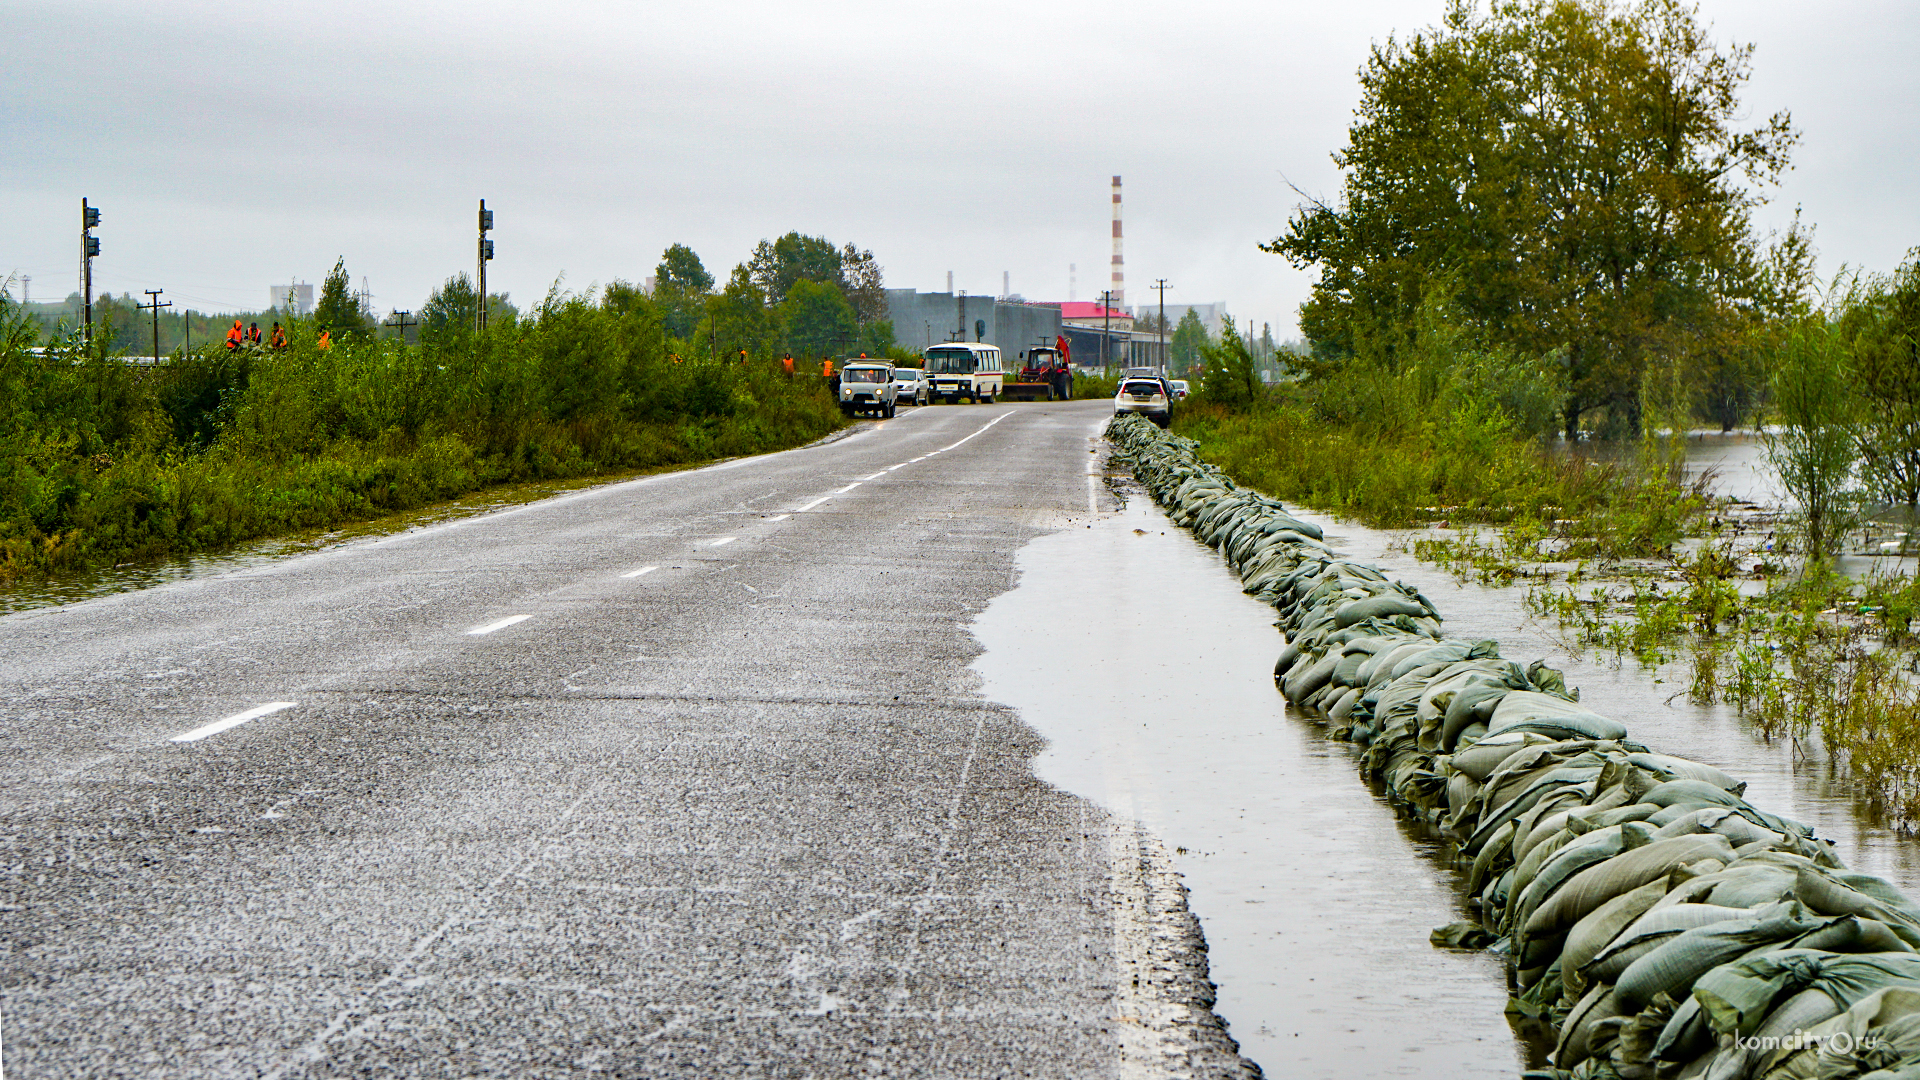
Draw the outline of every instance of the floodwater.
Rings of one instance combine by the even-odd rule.
[[[1269,675],[1280,645],[1271,610],[1246,596],[1217,555],[1168,523],[1149,497],[1135,491],[1123,512],[1035,540],[1019,553],[1020,585],[992,602],[973,627],[988,652],[975,662],[989,697],[1015,707],[1051,744],[1035,764],[1043,779],[1148,825],[1173,848],[1205,936],[1221,1014],[1246,1055],[1275,1077],[1514,1076],[1522,1059],[1502,1013],[1506,999],[1502,968],[1492,956],[1437,951],[1427,943],[1430,929],[1459,918],[1452,873],[1405,833],[1394,813],[1361,782],[1349,748],[1288,715]]]
[[[1358,776],[1350,747],[1324,738],[1317,724],[1289,713],[1270,676],[1282,643],[1269,609],[1246,596],[1220,556],[1172,525],[1137,487],[1121,512],[1035,540],[1019,554],[1020,585],[991,603],[974,624],[986,652],[976,663],[988,696],[1012,706],[1051,743],[1035,764],[1043,779],[1148,825],[1173,848],[1206,940],[1221,1015],[1246,1054],[1274,1077],[1513,1076],[1528,1054],[1504,1021],[1505,975],[1498,959],[1431,948],[1428,930],[1462,916],[1461,880],[1440,845],[1404,825]],[[1758,807],[1806,822],[1855,870],[1879,875],[1920,897],[1920,845],[1860,813],[1852,791],[1814,748],[1757,739],[1728,707],[1690,704],[1683,670],[1649,671],[1569,651],[1554,628],[1525,614],[1522,589],[1467,585],[1395,548],[1409,537],[1295,511],[1323,527],[1332,546],[1420,588],[1439,608],[1450,636],[1500,641],[1502,655],[1524,663],[1541,657],[1564,670],[1586,704],[1627,724],[1632,737],[1656,749],[1713,764],[1748,782],[1747,797]],[[1719,468],[1719,490],[1754,502],[1772,502],[1763,446],[1753,436],[1696,439],[1689,461]]]

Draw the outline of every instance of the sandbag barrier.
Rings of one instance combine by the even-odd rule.
[[[1448,638],[1434,605],[1417,591],[1328,548],[1320,528],[1291,516],[1278,500],[1237,484],[1195,453],[1196,444],[1129,415],[1106,428],[1117,454],[1173,520],[1221,553],[1249,593],[1275,608],[1285,642],[1274,671],[1275,684],[1294,706],[1361,748],[1361,772],[1384,787],[1396,808],[1452,838],[1476,918],[1433,931],[1435,946],[1492,950],[1508,960],[1511,1015],[1539,1020],[1554,1039],[1550,1066],[1524,1075],[1545,1080],[1660,1077],[1757,1078],[1920,1077],[1920,907],[1883,879],[1849,872],[1808,826],[1754,808],[1741,797],[1746,785],[1710,765],[1660,754],[1629,738],[1624,724],[1582,706],[1557,669],[1503,659],[1495,642]]]

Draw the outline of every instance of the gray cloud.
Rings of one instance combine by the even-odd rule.
[[[1324,196],[1339,190],[1329,154],[1343,142],[1357,92],[1353,76],[1371,42],[1435,21],[1438,3],[1105,5],[988,4],[547,4],[141,5],[16,3],[5,14],[5,102],[0,104],[0,268],[28,271],[41,299],[72,290],[76,201],[84,194],[107,209],[97,281],[116,292],[160,286],[194,307],[259,307],[271,281],[320,278],[339,255],[385,307],[415,308],[441,279],[471,267],[474,200],[484,196],[500,215],[491,280],[529,303],[563,273],[569,287],[645,276],[669,243],[688,242],[720,276],[759,239],[795,229],[873,248],[893,285],[940,289],[949,269],[970,292],[998,292],[1003,270],[1029,298],[1065,299],[1068,264],[1078,264],[1081,300],[1103,288],[1108,252],[1108,177],[1125,176],[1129,300],[1147,301],[1152,278],[1171,279],[1170,300],[1216,301],[1288,334],[1310,278],[1254,246],[1281,230],[1296,197],[1283,180]],[[1717,1],[1702,8],[1720,35],[1757,44],[1753,115],[1789,106],[1807,135],[1796,168],[1760,220],[1778,226],[1797,202],[1816,226],[1824,261],[1889,269],[1920,236],[1920,205],[1913,188],[1915,74],[1902,58],[1920,16],[1894,3],[1825,6]]]

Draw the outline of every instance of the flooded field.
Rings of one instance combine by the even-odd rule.
[[[1020,554],[1020,587],[995,601],[975,624],[987,652],[977,663],[989,696],[1015,706],[1052,744],[1036,765],[1047,780],[1149,824],[1174,847],[1209,945],[1219,1011],[1246,1054],[1275,1076],[1512,1076],[1532,1056],[1504,1021],[1505,980],[1497,959],[1434,950],[1426,934],[1461,911],[1457,879],[1440,845],[1406,830],[1357,775],[1348,746],[1325,739],[1315,724],[1290,716],[1269,675],[1281,643],[1270,610],[1240,593],[1239,581],[1214,552],[1169,523],[1137,488],[1122,513],[1037,540]],[[1435,602],[1452,636],[1498,639],[1504,656],[1524,662],[1540,657],[1563,669],[1588,706],[1627,723],[1633,737],[1657,749],[1719,766],[1747,782],[1753,805],[1802,820],[1831,841],[1846,864],[1920,896],[1920,844],[1858,814],[1853,794],[1814,748],[1758,739],[1727,707],[1689,704],[1681,672],[1654,672],[1570,652],[1553,628],[1525,615],[1522,590],[1465,585],[1403,551],[1408,537],[1300,512],[1326,530],[1329,544],[1418,587]],[[1777,502],[1762,444],[1751,437],[1706,436],[1690,445],[1689,462],[1718,469],[1718,488],[1735,497]]]

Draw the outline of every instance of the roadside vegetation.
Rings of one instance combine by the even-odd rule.
[[[523,315],[499,295],[488,297],[488,326],[476,333],[474,289],[465,275],[451,279],[420,309],[415,344],[373,324],[352,300],[343,263],[333,267],[311,318],[285,317],[288,346],[228,349],[218,340],[142,364],[104,322],[91,349],[70,326],[46,336],[40,321],[0,290],[0,580],[225,548],[238,543],[407,511],[500,484],[641,472],[800,445],[843,426],[816,359],[861,348],[880,356],[893,353],[891,328],[875,316],[881,274],[870,253],[791,233],[761,245],[721,288],[683,245],[667,250],[651,294],[620,281],[582,295],[554,291]],[[796,376],[785,374],[785,355],[795,357]]]
[[[1230,328],[1202,347],[1205,380],[1173,425],[1242,483],[1378,527],[1425,528],[1406,540],[1415,555],[1492,585],[1525,583],[1531,610],[1561,623],[1573,643],[1651,665],[1685,662],[1696,700],[1731,702],[1766,737],[1819,738],[1871,800],[1903,820],[1920,821],[1920,591],[1909,572],[1846,575],[1838,555],[1911,550],[1920,488],[1920,250],[1892,275],[1847,271],[1822,287],[1807,227],[1759,236],[1750,214],[1788,165],[1799,136],[1786,113],[1751,119],[1741,101],[1753,51],[1715,42],[1692,8],[1672,0],[1525,0],[1484,10],[1453,3],[1440,25],[1377,45],[1365,64],[1337,199],[1306,198],[1268,250],[1318,275],[1300,319],[1305,339],[1277,383],[1253,379],[1247,344]],[[1791,502],[1784,508],[1733,506],[1682,468],[1686,431],[1761,429]]]

